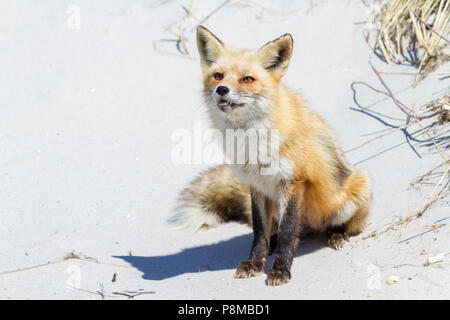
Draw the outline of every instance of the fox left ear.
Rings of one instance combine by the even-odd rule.
[[[290,59],[292,55],[293,47],[293,37],[289,34],[284,34],[284,35],[266,44],[257,51],[257,55],[261,58],[264,68],[279,78],[281,78],[285,73],[289,64]]]
[[[208,66],[215,62],[220,55],[224,48],[223,42],[216,37],[213,33],[203,26],[199,26],[197,29],[197,45],[201,60],[202,64]]]

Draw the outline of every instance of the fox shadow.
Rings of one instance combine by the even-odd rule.
[[[241,261],[247,260],[250,250],[253,238],[253,234],[246,234],[213,244],[204,245],[185,249],[180,252],[174,254],[157,256],[112,256],[115,258],[119,258],[129,263],[143,273],[142,278],[148,280],[162,280],[188,273],[195,273],[209,271],[217,271],[222,270],[235,269]],[[309,254],[326,246],[326,238],[319,234],[310,236],[301,242],[296,251],[295,257]],[[273,256],[268,261],[266,272],[273,260]]]

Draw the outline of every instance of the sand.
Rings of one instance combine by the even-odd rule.
[[[233,279],[234,268],[248,256],[252,237],[250,227],[233,223],[195,234],[172,231],[166,221],[171,214],[176,194],[208,164],[175,164],[172,158],[174,131],[181,129],[192,131],[195,124],[208,125],[205,108],[200,99],[201,77],[192,28],[223,1],[193,1],[193,16],[187,17],[183,7],[189,8],[189,1],[124,0],[120,1],[6,1],[0,4],[0,155],[0,299],[100,299],[101,286],[107,299],[127,299],[112,292],[155,292],[139,295],[138,299],[450,299],[448,257],[436,264],[423,266],[427,259],[449,251],[448,205],[432,207],[406,228],[388,232],[376,238],[362,239],[367,233],[408,214],[420,205],[432,188],[408,189],[412,180],[440,162],[440,156],[418,146],[422,159],[411,150],[400,131],[347,154],[351,163],[368,171],[373,181],[374,202],[368,232],[352,239],[340,252],[327,247],[325,236],[317,234],[300,244],[292,268],[293,279],[289,284],[274,288],[265,286],[265,276],[244,280]],[[345,150],[358,146],[369,138],[366,134],[386,129],[385,125],[365,114],[349,109],[356,106],[350,86],[352,81],[365,81],[382,89],[368,62],[369,58],[379,70],[393,72],[415,72],[411,67],[385,64],[373,56],[362,35],[368,10],[360,1],[283,1],[283,6],[267,1],[231,1],[211,15],[204,23],[229,45],[254,49],[286,32],[293,34],[295,44],[293,57],[284,82],[303,94],[313,109],[320,113],[336,131]],[[386,82],[405,104],[418,106],[445,93],[449,82],[432,75],[412,89],[412,76],[385,75]],[[356,95],[361,104],[394,117],[402,116],[392,102],[360,86]],[[176,48],[176,43],[157,40],[175,38],[165,27],[185,26],[186,47]],[[57,261],[72,251],[85,260],[73,259],[12,273],[3,272]],[[445,224],[435,230],[422,227],[434,223]],[[386,283],[392,276],[399,277],[393,284]],[[438,71],[449,72],[448,64]]]

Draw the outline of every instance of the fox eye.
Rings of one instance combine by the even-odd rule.
[[[243,77],[240,81],[243,83],[249,84],[250,83],[254,82],[255,80],[254,78],[250,76],[245,76],[247,77]]]
[[[214,75],[214,79],[217,80],[222,80],[223,78],[223,74],[221,73],[215,73]]]

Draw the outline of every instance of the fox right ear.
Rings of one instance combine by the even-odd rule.
[[[281,78],[285,73],[289,64],[290,59],[292,55],[293,49],[293,39],[290,34],[286,34],[268,43],[259,49],[257,53],[261,58],[264,68],[276,76],[276,77]]]
[[[216,36],[203,26],[199,26],[197,29],[197,45],[201,60],[202,64],[210,65],[216,61],[219,55],[224,48],[223,42],[219,40]]]

